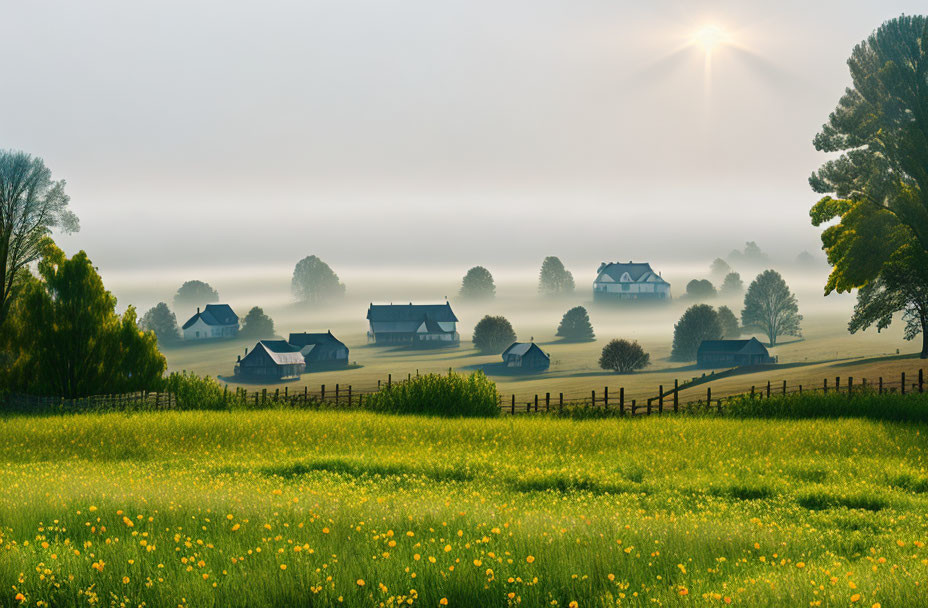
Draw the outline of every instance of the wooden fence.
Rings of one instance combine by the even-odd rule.
[[[726,392],[713,392],[712,376],[699,377],[683,383],[675,380],[673,386],[658,385],[651,393],[626,394],[625,387],[594,389],[583,395],[545,392],[528,396],[501,395],[499,406],[504,414],[542,413],[566,407],[585,407],[613,409],[620,414],[638,415],[663,414],[694,406],[722,408],[725,401],[736,397],[769,398],[773,396],[813,392],[852,394],[856,391],[870,390],[875,393],[923,393],[925,389],[924,373],[920,368],[916,375],[907,377],[904,371],[891,380],[847,377],[824,378],[819,384],[790,384],[786,381],[774,381]],[[307,408],[329,407],[362,408],[365,400],[372,394],[394,383],[390,374],[386,381],[359,389],[350,384],[321,385],[318,390],[310,390],[309,386],[268,389],[225,386],[222,401],[227,404],[238,402],[251,409],[278,407]],[[151,411],[183,409],[175,394],[168,392],[136,392],[126,394],[90,396],[76,399],[15,394],[0,397],[0,409],[24,413],[48,413],[122,411]]]

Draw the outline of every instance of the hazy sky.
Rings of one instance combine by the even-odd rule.
[[[0,98],[0,145],[42,156],[57,178],[65,179],[83,230],[61,241],[70,252],[83,247],[103,270],[254,265],[293,262],[314,252],[334,265],[533,263],[552,253],[578,265],[603,260],[715,257],[750,239],[785,257],[818,247],[818,231],[808,225],[808,209],[815,199],[805,180],[822,159],[810,142],[849,82],[845,61],[853,46],[887,18],[925,10],[922,2],[825,0],[781,1],[410,1],[81,1],[4,0],[0,29],[4,90]],[[694,32],[709,22],[729,33],[732,44],[715,50],[708,73],[703,48],[686,46]]]

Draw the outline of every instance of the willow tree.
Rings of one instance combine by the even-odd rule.
[[[823,196],[811,209],[812,223],[817,226],[835,220],[839,220],[823,231],[822,240],[832,270],[826,284],[825,293],[849,291],[875,281],[894,252],[908,244],[928,253],[928,16],[902,16],[886,22],[853,50],[848,62],[853,85],[848,88],[813,143],[818,151],[838,154],[809,178],[812,189]]]
[[[78,219],[68,208],[69,198],[65,193],[65,181],[52,181],[51,172],[41,160],[23,152],[0,150],[0,328],[5,323],[12,301],[24,286],[28,278],[27,267],[41,257],[45,248],[50,244],[49,236],[53,228],[66,232],[78,231]]]

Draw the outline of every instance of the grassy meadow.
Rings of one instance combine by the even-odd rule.
[[[688,606],[692,605],[793,606],[922,606],[928,603],[928,426],[848,419],[803,421],[678,417],[578,422],[540,417],[455,420],[376,415],[362,412],[262,411],[86,415],[0,418],[0,605],[237,606]]]

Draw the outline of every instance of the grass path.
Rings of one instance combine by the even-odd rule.
[[[195,606],[381,606],[413,605],[490,606],[722,605],[765,606],[915,606],[928,604],[928,427],[853,420],[788,421],[673,418],[579,422],[538,418],[457,421],[379,416],[364,413],[267,411],[239,413],[200,412],[0,419],[0,604]]]

